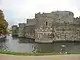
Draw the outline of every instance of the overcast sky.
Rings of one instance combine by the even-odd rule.
[[[80,1],[80,0],[0,0],[0,10],[1,8],[4,12],[5,18],[9,23],[10,25],[17,24],[21,22],[26,22],[26,19],[29,18],[34,18],[35,13],[42,12],[49,12],[58,10],[62,11],[60,10],[64,11],[65,10],[74,12],[75,16],[80,16],[80,3],[79,5]]]

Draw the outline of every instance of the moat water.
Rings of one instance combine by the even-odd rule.
[[[27,39],[25,38],[21,38],[13,37],[10,35],[8,36],[7,37],[7,38],[2,40],[1,38],[0,41],[0,49],[2,50],[6,50],[14,52],[50,52],[48,53],[53,52],[61,52],[63,48],[64,53],[65,52],[80,52],[80,42],[61,42],[55,43],[57,42],[53,43],[35,43],[34,40]]]

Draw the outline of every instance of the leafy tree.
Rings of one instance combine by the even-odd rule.
[[[4,19],[4,15],[2,10],[0,10],[0,34],[7,34],[7,32],[8,22]]]

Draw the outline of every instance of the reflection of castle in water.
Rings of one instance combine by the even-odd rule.
[[[63,48],[63,51],[68,52],[80,52],[80,41],[76,41],[72,42],[73,41],[69,42],[71,41],[56,41],[52,43],[37,43],[33,42],[33,40],[28,39],[30,40],[26,40],[26,38],[17,38],[13,39],[7,38],[10,40],[2,40],[0,43],[0,49],[5,50],[15,51],[20,52],[32,52],[30,51],[35,52],[50,52],[48,53],[53,52],[60,52]],[[5,44],[5,42],[6,42],[6,43]]]
[[[0,38],[0,43],[5,43],[6,42],[6,38],[2,38],[1,40]]]
[[[6,40],[4,37],[4,39],[0,39],[0,50],[6,50],[8,48],[5,44]]]
[[[19,38],[19,43],[34,43],[35,41],[31,39],[21,38]]]

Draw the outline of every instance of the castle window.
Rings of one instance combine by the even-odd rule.
[[[48,23],[49,22],[46,22],[46,27]]]

